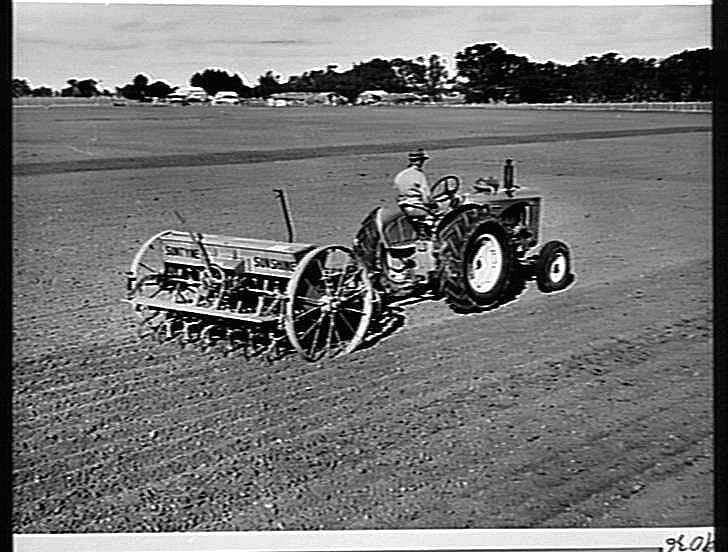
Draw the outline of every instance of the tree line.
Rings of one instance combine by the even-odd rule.
[[[263,98],[280,92],[334,92],[352,101],[362,92],[368,90],[382,90],[392,93],[415,92],[437,101],[450,92],[462,94],[467,102],[547,103],[568,101],[579,102],[706,101],[712,100],[711,48],[685,50],[661,60],[632,57],[625,60],[617,51],[597,56],[588,56],[571,65],[534,62],[525,57],[510,53],[496,43],[483,43],[469,46],[455,54],[455,75],[449,75],[444,59],[437,54],[410,59],[396,58],[390,60],[378,58],[355,64],[349,69],[340,72],[337,65],[328,65],[325,70],[314,70],[291,76],[284,82],[271,70],[260,76],[255,86],[246,86],[239,75],[218,69],[205,69],[192,75],[188,84],[202,88],[211,95],[223,90],[236,92],[243,98]],[[67,80],[68,87],[58,92],[45,87],[33,89],[24,79],[12,79],[12,96],[84,96],[111,95],[107,90],[99,91],[95,79]],[[116,89],[116,94],[125,98],[141,100],[153,97],[165,97],[177,89],[162,81],[151,82],[145,75],[139,74],[129,83]]]

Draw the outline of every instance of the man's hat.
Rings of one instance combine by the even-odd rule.
[[[416,162],[422,160],[426,160],[430,158],[421,147],[416,151],[410,152],[408,155],[409,162]]]

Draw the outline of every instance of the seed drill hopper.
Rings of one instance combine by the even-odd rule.
[[[127,275],[128,301],[139,318],[139,334],[148,334],[161,341],[199,342],[205,346],[223,345],[228,351],[239,350],[246,356],[279,356],[292,348],[308,361],[348,353],[357,347],[364,338],[372,316],[374,292],[365,268],[348,247],[340,245],[319,246],[297,242],[283,190],[275,190],[282,206],[289,234],[287,242],[197,233],[187,228],[183,216],[175,212],[185,230],[168,230],[158,233],[145,242],[134,257]]]

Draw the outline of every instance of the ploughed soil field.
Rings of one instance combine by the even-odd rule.
[[[711,116],[696,114],[550,112],[431,108],[293,109],[130,106],[15,110],[13,204],[13,529],[14,533],[417,528],[700,526],[713,524]],[[195,230],[207,233],[286,240],[286,230],[272,188],[287,188],[300,242],[350,244],[362,218],[375,206],[393,202],[392,177],[406,165],[407,150],[420,144],[430,152],[429,177],[458,173],[468,188],[478,176],[498,175],[503,158],[514,158],[520,186],[543,195],[542,242],[557,238],[571,245],[576,281],[564,293],[541,294],[532,281],[516,299],[487,312],[462,316],[441,301],[421,300],[399,306],[399,322],[347,357],[308,364],[292,354],[274,362],[137,339],[135,317],[126,303],[124,273],[141,243],[160,230],[179,227],[172,210],[181,211]]]

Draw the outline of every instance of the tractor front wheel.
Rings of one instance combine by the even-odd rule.
[[[554,240],[546,243],[539,253],[535,266],[535,270],[537,285],[538,289],[545,293],[549,293],[563,290],[573,282],[574,277],[571,271],[570,254],[568,246],[562,242]]]

